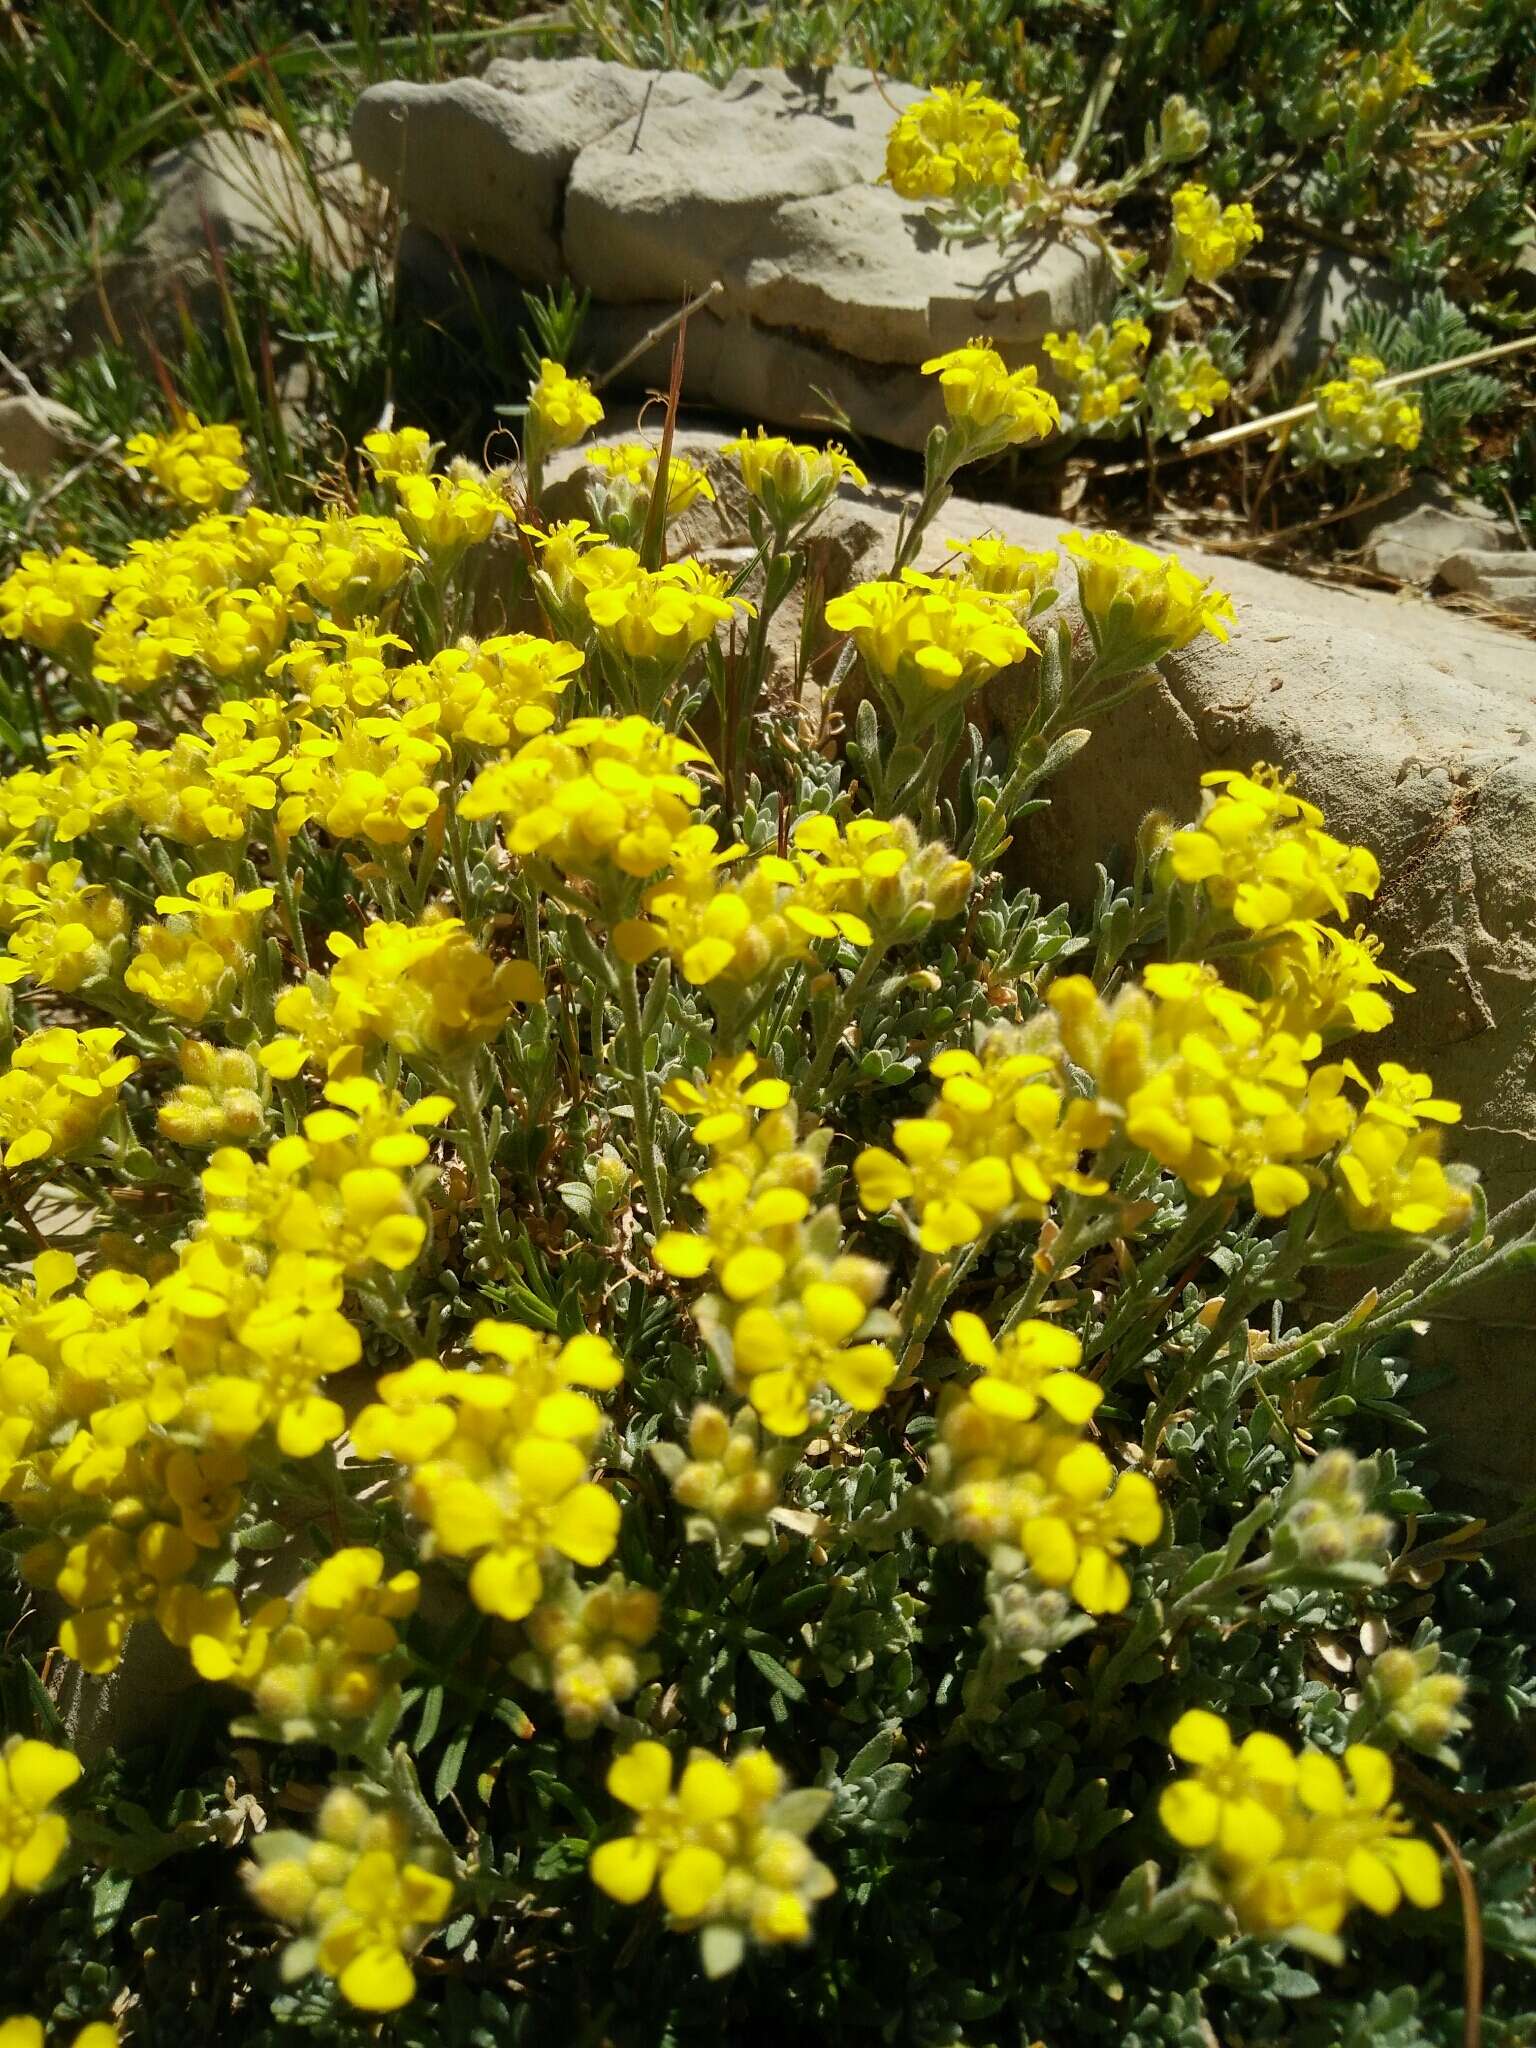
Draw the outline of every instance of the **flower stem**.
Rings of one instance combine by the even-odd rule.
[[[885,947],[877,942],[869,947],[843,992],[834,1015],[829,1022],[811,1069],[801,1089],[801,1106],[808,1110],[815,1107],[850,1022],[885,954]]]
[[[653,1232],[660,1233],[667,1225],[667,1216],[659,1158],[656,1147],[652,1105],[644,1060],[644,1042],[635,965],[628,962],[617,963],[616,976],[624,1025],[636,1143],[640,1170]]]

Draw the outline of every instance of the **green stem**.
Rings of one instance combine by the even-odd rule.
[[[500,1222],[500,1192],[489,1150],[483,1112],[483,1103],[475,1056],[471,1053],[455,1064],[451,1074],[460,1114],[459,1143],[474,1182],[480,1206],[485,1242],[497,1273],[505,1274],[511,1270],[511,1259]]]
[[[801,1105],[809,1111],[816,1105],[846,1031],[886,952],[885,946],[877,940],[869,947],[845,988],[833,1016],[829,1021],[811,1069],[801,1089]]]
[[[668,1224],[660,1164],[656,1146],[652,1103],[644,1060],[644,1043],[636,970],[632,962],[617,963],[616,975],[625,1032],[636,1145],[642,1181],[654,1233],[659,1234]]]
[[[299,910],[290,860],[290,841],[278,834],[273,834],[274,875],[289,937],[301,970],[307,974],[310,966]]]

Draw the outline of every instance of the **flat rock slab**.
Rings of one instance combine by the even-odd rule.
[[[847,66],[807,74],[745,68],[719,88],[691,73],[646,73],[594,59],[494,61],[482,77],[437,85],[382,83],[360,96],[351,125],[358,162],[398,196],[412,223],[449,245],[494,259],[523,284],[552,284],[568,276],[591,293],[597,358],[617,361],[687,300],[716,288],[689,328],[687,395],[781,425],[814,426],[841,410],[853,431],[920,448],[932,408],[918,365],[984,330],[1012,362],[1035,360],[1048,329],[1092,324],[1113,290],[1104,255],[1084,233],[1030,237],[1001,256],[993,245],[943,246],[918,208],[879,184],[889,126],[918,92]],[[640,355],[630,374],[640,384],[665,379],[671,337]]]
[[[1536,1184],[1536,644],[1422,601],[1313,583],[1235,558],[1180,549],[1184,562],[1234,595],[1239,621],[1228,646],[1206,640],[1163,662],[1159,682],[1109,715],[1068,770],[1050,785],[1050,807],[1022,825],[1009,863],[1050,904],[1092,905],[1099,862],[1124,875],[1139,826],[1150,811],[1194,815],[1202,772],[1268,761],[1289,771],[1339,835],[1370,846],[1382,863],[1382,890],[1364,913],[1385,942],[1387,962],[1414,984],[1391,1031],[1351,1048],[1368,1062],[1391,1057],[1426,1070],[1466,1112],[1450,1148],[1479,1168],[1494,1211]],[[1462,1297],[1429,1341],[1457,1378],[1425,1406],[1447,1473],[1488,1513],[1529,1492],[1536,1470],[1536,1411],[1530,1370],[1536,1353],[1536,1288],[1527,1277]],[[825,517],[837,573],[856,580],[888,574],[904,498],[893,492],[841,493]],[[947,554],[946,540],[992,533],[1032,550],[1055,545],[1063,523],[995,504],[954,499],[937,520],[917,566],[934,568]],[[738,493],[725,483],[719,508],[693,507],[682,542],[739,561],[745,534]],[[675,447],[728,481],[735,471],[719,434],[684,431]],[[1012,671],[990,686],[986,711],[1004,728],[1025,683]],[[581,467],[579,449],[562,458],[553,474],[570,478]]]

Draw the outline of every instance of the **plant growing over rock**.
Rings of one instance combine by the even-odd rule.
[[[884,577],[811,598],[807,545],[832,493],[865,487],[844,454],[745,434],[730,452],[753,506],[750,561],[669,555],[668,529],[714,487],[663,438],[591,464],[591,520],[547,518],[540,462],[601,415],[584,381],[542,360],[520,469],[448,462],[411,426],[372,433],[325,506],[279,512],[252,499],[238,433],[185,418],[129,452],[177,521],[110,558],[29,551],[0,586],[37,722],[0,789],[6,1033],[0,1484],[26,1598],[0,1673],[14,1732],[0,1761],[0,1891],[37,1936],[6,1967],[28,2000],[148,2043],[184,2027],[188,1999],[216,2038],[660,2039],[772,2028],[929,2043],[984,2023],[1059,2040],[1260,2038],[1288,2002],[1329,2040],[1366,2025],[1356,1987],[1398,1925],[1433,1966],[1422,2039],[1445,2039],[1459,1945],[1444,1856],[1481,1886],[1501,1954],[1531,1945],[1518,1879],[1533,1829],[1499,1753],[1530,1684],[1474,1564],[1483,1530],[1435,1514],[1397,1454],[1407,1344],[1465,1282],[1531,1258],[1529,1216],[1495,1225],[1453,1150],[1457,1105],[1368,1045],[1410,994],[1363,923],[1380,870],[1272,766],[1208,776],[1147,825],[1135,877],[1079,932],[1007,872],[1011,830],[1169,652],[1229,633],[1233,604],[1181,564],[1110,533],[1065,535],[1061,556],[972,542],[933,575],[911,566],[964,466],[1054,431],[1057,403],[981,339],[936,358],[925,486]],[[64,1740],[50,1685],[66,1661],[131,1698],[144,1644],[162,1643],[188,1690],[171,1774]],[[808,746],[775,678],[768,624],[798,608],[802,635],[828,634],[826,742]],[[1213,273],[1253,239],[1249,216],[1186,190],[1173,272]],[[989,741],[971,713],[1002,670],[1023,686],[1014,729]],[[1322,1274],[1376,1260],[1377,1285],[1325,1301]],[[1107,378],[1133,374],[1113,332],[1082,344]],[[1358,1685],[1336,1652],[1370,1641]]]

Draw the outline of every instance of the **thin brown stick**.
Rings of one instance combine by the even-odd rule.
[[[600,391],[658,342],[688,319],[693,313],[709,303],[724,291],[724,284],[718,278],[703,291],[687,301],[683,306],[648,332],[623,356],[600,375],[591,380],[594,391]]]
[[[1481,2048],[1484,1968],[1484,1949],[1480,1908],[1474,1880],[1454,1838],[1440,1822],[1431,1822],[1433,1829],[1451,1860],[1461,1902],[1464,1934],[1465,2015],[1462,2048]]]
[[[1170,451],[1157,458],[1162,464],[1185,461],[1262,436],[1277,428],[1292,425],[1312,415],[1317,409],[1317,400],[1310,401],[1224,429]],[[1415,369],[1400,372],[1377,381],[1377,390],[1395,389],[1536,348],[1536,335],[1528,335]],[[1138,474],[1150,465],[1146,458],[1126,463],[1107,466],[1096,473],[1101,479]]]

